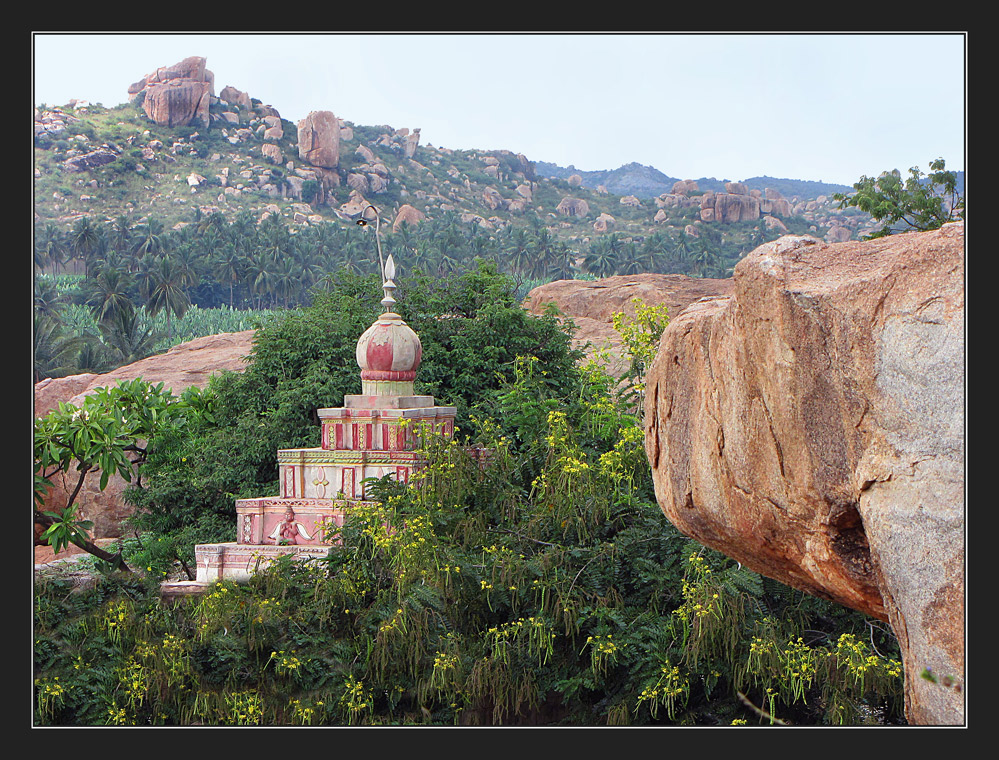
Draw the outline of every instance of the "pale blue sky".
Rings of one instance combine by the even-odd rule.
[[[282,117],[295,122],[312,110],[328,110],[355,124],[421,128],[421,143],[458,149],[512,150],[533,159],[586,170],[613,169],[630,162],[653,166],[671,177],[740,180],[759,175],[852,184],[862,176],[917,166],[926,172],[930,160],[943,156],[949,169],[965,169],[966,39],[963,33],[643,34],[325,34],[251,33],[214,34],[38,33],[34,34],[33,102],[60,105],[75,97],[114,106],[126,101],[128,85],[156,69],[192,55],[204,56],[215,77],[216,94],[229,84],[278,109]]]

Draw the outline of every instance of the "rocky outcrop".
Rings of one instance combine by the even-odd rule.
[[[392,228],[395,233],[403,224],[416,225],[425,218],[425,214],[409,204],[403,204],[399,209],[395,217]]]
[[[632,317],[636,314],[632,298],[639,298],[648,306],[666,305],[670,315],[675,315],[698,299],[730,294],[733,287],[732,279],[693,278],[684,275],[647,273],[634,275],[617,275],[596,280],[558,280],[536,287],[529,292],[523,304],[531,313],[542,314],[548,303],[554,303],[562,314],[592,318],[610,324],[616,312],[623,312]]]
[[[681,180],[674,183],[670,194],[685,195],[689,195],[698,191],[698,186],[696,180]]]
[[[298,122],[298,133],[299,155],[301,159],[315,166],[328,169],[336,169],[339,165],[340,124],[338,119],[331,111],[314,111]]]
[[[223,88],[219,94],[219,98],[229,104],[248,111],[252,110],[252,102],[250,96],[246,93],[228,85]]]
[[[585,200],[571,197],[564,197],[556,207],[556,212],[565,216],[586,216],[589,212],[589,205]]]
[[[205,387],[213,374],[222,371],[242,371],[246,365],[245,361],[252,349],[253,330],[199,338],[173,347],[163,354],[150,357],[105,374],[85,374],[59,378],[50,378],[37,383],[34,390],[34,416],[43,416],[58,406],[59,402],[80,405],[84,396],[101,387],[115,386],[120,380],[141,378],[155,384],[161,382],[177,396],[190,386]],[[83,515],[94,522],[92,536],[97,537],[120,537],[123,521],[131,512],[131,507],[124,502],[122,495],[128,484],[118,476],[113,476],[103,492],[99,487],[99,473],[88,475],[76,501]],[[74,485],[69,478],[57,478],[43,509],[64,506]]]
[[[635,305],[632,299],[639,298],[648,306],[666,305],[670,315],[677,314],[697,299],[731,293],[732,279],[693,278],[677,274],[639,274],[613,276],[593,281],[573,280],[558,280],[536,287],[529,292],[523,304],[529,312],[542,315],[549,304],[554,304],[562,314],[576,325],[574,345],[584,347],[589,343],[588,355],[597,358],[600,351],[606,351],[609,355],[608,369],[615,376],[619,376],[625,369],[621,336],[613,327],[614,313],[622,312],[631,317],[635,316]]]
[[[905,669],[906,715],[913,724],[959,724],[963,722],[964,642],[964,437],[964,224],[950,224],[937,231],[893,236],[872,241],[828,244],[811,237],[786,236],[757,248],[736,265],[732,295],[699,301],[672,317],[647,376],[645,449],[653,471],[657,499],[667,517],[685,533],[769,577],[890,622],[902,647]],[[950,687],[920,677],[927,668]]]
[[[420,128],[416,128],[410,133],[405,136],[403,147],[403,153],[406,158],[413,158],[414,155],[419,144],[420,134]]]
[[[496,210],[502,208],[504,204],[504,199],[500,192],[491,186],[486,186],[483,190],[481,196],[483,204],[490,210]]]
[[[118,153],[108,147],[103,147],[75,156],[70,157],[60,164],[63,170],[73,173],[85,171],[113,162],[117,159]]]
[[[744,221],[754,221],[760,217],[760,200],[754,196],[728,193],[717,193],[709,192],[702,195],[700,218],[704,222],[734,223]]]
[[[606,232],[613,228],[617,220],[612,216],[604,212],[602,212],[598,218],[594,221],[593,226],[594,231],[599,232]]]
[[[133,101],[142,96],[142,107],[148,117],[157,124],[171,127],[196,125],[208,126],[210,122],[209,107],[214,88],[214,74],[205,68],[206,58],[191,56],[172,66],[162,67],[128,87],[129,100]]]

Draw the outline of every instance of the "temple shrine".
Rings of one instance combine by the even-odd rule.
[[[363,392],[345,396],[342,408],[320,408],[321,447],[278,450],[280,495],[236,500],[237,538],[235,542],[196,545],[197,572],[195,580],[163,584],[164,595],[198,593],[219,580],[244,580],[281,554],[323,557],[329,550],[328,528],[341,525],[353,505],[364,502],[369,494],[367,481],[389,475],[404,483],[426,462],[419,452],[421,431],[433,431],[447,437],[453,436],[456,407],[437,405],[433,396],[414,394],[414,380],[423,355],[419,336],[393,311],[395,266],[390,254],[383,267],[384,311],[358,340],[356,352]]]

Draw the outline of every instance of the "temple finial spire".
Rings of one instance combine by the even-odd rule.
[[[394,282],[395,270],[395,266],[392,254],[390,254],[385,262],[383,272],[383,286],[384,296],[381,302],[386,312],[393,312],[396,301],[393,296],[396,286]]]

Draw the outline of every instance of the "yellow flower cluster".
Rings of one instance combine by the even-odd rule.
[[[340,699],[340,703],[347,711],[350,722],[354,722],[363,712],[370,709],[373,705],[373,698],[370,691],[365,689],[362,681],[358,681],[351,674],[345,681],[345,691]]]
[[[679,668],[666,660],[660,669],[661,674],[655,684],[644,689],[639,696],[635,708],[636,712],[647,702],[652,717],[656,718],[660,704],[666,708],[668,716],[672,719],[679,704],[686,703],[690,691],[689,681],[681,675]]]
[[[501,659],[505,659],[509,646],[514,643],[525,642],[527,651],[537,655],[541,663],[546,662],[554,641],[554,634],[544,620],[532,616],[527,618],[521,618],[502,625],[489,628],[486,632],[486,639],[494,655]]]
[[[615,654],[619,647],[612,639],[612,634],[607,634],[606,637],[601,635],[587,637],[586,643],[591,644],[596,652],[607,655]]]
[[[59,677],[54,675],[51,681],[44,679],[36,679],[35,684],[39,689],[39,695],[46,697],[61,697],[66,691],[65,687],[59,683]]]
[[[169,655],[179,655],[184,653],[186,649],[186,642],[182,639],[174,634],[167,634],[162,641],[161,646],[164,652]]]
[[[129,658],[123,667],[119,668],[118,673],[119,684],[127,698],[129,705],[133,707],[141,705],[144,701],[149,688],[149,675],[147,670],[133,658]]]
[[[399,629],[405,632],[406,628],[405,626],[404,611],[402,608],[398,608],[394,616],[380,625],[379,630],[380,633],[387,633],[391,631]]]
[[[236,725],[258,725],[261,721],[263,715],[262,702],[259,693],[252,691],[244,691],[225,695],[231,721]]]
[[[435,671],[445,671],[456,667],[459,662],[459,657],[454,654],[447,654],[440,652],[436,652],[433,667]]]
[[[837,642],[835,653],[830,652],[830,656],[835,655],[839,663],[845,666],[848,672],[854,677],[857,682],[862,684],[869,672],[873,675],[883,675],[893,679],[902,677],[902,664],[893,659],[885,659],[868,652],[866,645],[858,641],[853,634],[846,633],[841,635]]]
[[[322,706],[322,701],[317,702],[316,707],[303,705],[299,699],[290,699],[289,706],[292,711],[293,721],[300,725],[311,725],[317,712],[316,708]]]
[[[102,625],[108,636],[115,644],[120,643],[121,637],[121,632],[129,615],[129,608],[124,601],[110,603],[106,609],[102,618]]]
[[[289,654],[282,650],[271,653],[270,659],[275,660],[275,668],[278,673],[292,673],[300,668],[301,662],[293,653]]]
[[[129,721],[127,712],[124,707],[119,707],[115,701],[108,709],[108,716],[106,722],[109,725],[129,725],[133,721]]]

